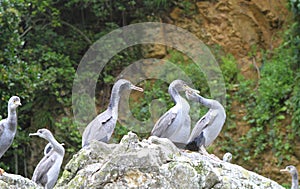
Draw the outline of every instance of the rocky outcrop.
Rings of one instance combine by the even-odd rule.
[[[9,174],[10,173],[5,173],[1,176],[0,177],[0,188],[3,189],[41,189],[44,187],[39,186],[34,182],[27,178],[25,178],[19,175]]]
[[[283,189],[283,187],[271,180],[241,167],[230,163],[219,160],[214,157],[203,156],[198,153],[179,150],[172,142],[164,138],[151,137],[147,140],[139,141],[138,136],[130,132],[122,138],[120,144],[108,144],[96,141],[94,141],[88,146],[77,152],[66,166],[64,171],[55,188],[60,189],[75,188],[87,188],[91,189],[100,188],[179,188],[236,189],[248,188]],[[5,173],[0,178],[0,189],[37,189],[42,188],[30,180],[19,175]]]
[[[216,189],[221,188],[235,189],[248,188],[284,188],[275,182],[269,179],[236,165],[211,158],[195,152],[188,152],[180,150],[169,140],[152,136],[147,140],[139,141],[138,136],[131,132],[124,136],[119,144],[108,144],[96,141],[93,141],[89,146],[82,149],[74,156],[66,166],[64,171],[55,188],[87,188],[91,189],[96,188],[212,188]]]

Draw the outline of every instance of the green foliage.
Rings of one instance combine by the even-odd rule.
[[[177,1],[179,2],[175,2],[176,6],[182,8],[183,12],[186,16],[190,16],[196,13],[197,12],[194,6],[194,3],[190,1]]]
[[[0,112],[2,118],[7,117],[7,101],[13,94],[21,97],[23,106],[18,109],[19,124],[18,133],[11,148],[2,159],[5,163],[3,167],[12,172],[18,172],[24,175],[28,174],[25,165],[29,157],[29,143],[34,141],[28,138],[28,133],[43,127],[47,127],[56,134],[56,138],[66,144],[66,156],[70,156],[74,152],[79,149],[81,142],[81,137],[78,130],[72,122],[71,103],[71,94],[74,75],[77,66],[89,46],[100,37],[121,26],[153,17],[161,10],[165,10],[173,6],[173,1],[162,0],[130,1],[121,0],[109,2],[105,0],[96,1],[84,0],[56,1],[2,0],[0,4],[0,87]],[[97,90],[101,89],[104,83],[112,85],[116,77],[124,67],[141,57],[139,47],[130,47],[113,57],[104,69],[99,78]],[[115,135],[120,137],[126,131],[118,127]]]
[[[249,149],[254,149],[253,155],[255,157],[261,153],[267,148],[272,149],[277,156],[281,156],[283,155],[288,159],[288,155],[291,151],[291,145],[287,145],[292,142],[285,138],[285,133],[282,133],[282,120],[284,120],[288,107],[287,103],[293,84],[293,73],[287,62],[288,57],[287,52],[282,52],[284,49],[278,49],[278,54],[271,59],[270,61],[265,63],[261,73],[261,77],[258,90],[250,92],[250,98],[246,103],[248,110],[248,114],[246,118],[252,127],[243,139],[245,145],[248,143]],[[250,144],[249,141],[253,141]]]
[[[300,118],[300,85],[298,84],[300,81],[300,73],[298,72],[294,82],[296,83],[296,85],[295,85],[292,93],[292,97],[289,105],[290,105],[292,109],[289,111],[287,112],[291,114],[292,114],[292,134],[295,135],[293,134],[300,136],[300,130],[297,128],[299,128]]]
[[[222,62],[221,67],[229,94],[227,100],[228,104],[232,104],[232,100],[238,101],[246,105],[247,113],[244,118],[251,126],[249,131],[237,141],[232,138],[230,132],[235,130],[234,126],[230,126],[234,121],[235,117],[227,108],[227,119],[224,134],[225,140],[222,141],[222,150],[231,152],[235,154],[237,159],[242,158],[245,162],[258,156],[267,149],[272,149],[272,152],[277,156],[280,164],[285,159],[289,160],[292,153],[295,139],[300,134],[298,125],[300,120],[299,107],[299,85],[296,84],[299,79],[299,54],[298,35],[295,36],[295,25],[285,33],[286,39],[284,43],[277,49],[271,52],[265,52],[263,55],[263,64],[260,69],[261,78],[259,81],[259,87],[254,91],[255,86],[253,81],[244,79],[238,72],[234,58],[229,55],[221,56],[218,61]],[[254,46],[249,56],[253,56],[258,49]],[[292,117],[292,122],[287,120]]]
[[[127,134],[129,131],[129,129],[127,127],[123,126],[118,123],[117,124],[114,130],[114,132],[112,137],[112,141],[116,143],[119,143],[123,136]]]
[[[151,102],[155,99],[159,100],[161,103],[169,105],[163,110],[165,110],[168,108],[172,107],[172,102],[170,96],[167,91],[168,87],[168,85],[162,81],[161,80],[157,80],[153,81],[151,80],[147,80],[142,83],[142,85],[144,90],[143,95],[144,96],[137,101],[131,101],[132,111],[133,115],[139,120],[143,121],[147,121],[151,117],[150,112],[149,110]],[[158,112],[162,113],[161,111],[156,109],[155,111],[160,111]]]
[[[70,59],[67,55],[56,51],[57,47],[52,48],[47,44],[53,44],[48,41],[54,41],[57,36],[55,29],[59,24],[58,10],[52,6],[52,1],[35,2],[19,1],[2,1],[0,8],[0,27],[2,28],[0,38],[0,83],[1,89],[0,94],[1,102],[0,100],[2,118],[7,116],[7,101],[12,95],[16,95],[20,96],[23,106],[18,109],[18,132],[12,146],[4,155],[3,160],[10,159],[6,164],[6,168],[12,172],[16,172],[27,175],[27,170],[22,166],[26,164],[26,154],[28,157],[28,148],[30,140],[28,136],[29,126],[31,131],[35,131],[39,128],[46,127],[53,131],[53,127],[57,121],[56,116],[66,113],[64,108],[72,105],[70,100],[72,84],[75,71],[74,67],[75,61]],[[45,27],[48,27],[46,31]]]
[[[283,186],[283,187],[287,189],[290,189],[291,188],[291,184],[290,183],[288,184],[285,183],[281,185]]]
[[[65,144],[64,148],[65,147],[67,154],[72,154],[78,151],[81,147],[81,135],[77,127],[78,126],[74,124],[72,119],[69,117],[63,116],[65,117],[63,117],[55,123],[55,128],[56,126],[59,130],[58,132],[62,134],[57,139],[57,140]],[[66,132],[68,137],[65,137]]]
[[[290,0],[290,5],[293,12],[296,16],[300,14],[300,1],[298,0]]]
[[[235,61],[233,57],[229,55],[224,55],[218,48],[214,48],[217,54],[222,55],[215,58],[221,63],[221,67],[228,91],[227,100],[229,105],[234,100],[246,105],[247,113],[244,119],[252,126],[245,136],[234,140],[230,132],[235,131],[234,125],[235,117],[226,106],[227,118],[224,134],[225,140],[222,140],[222,149],[224,152],[229,151],[235,154],[237,159],[241,158],[245,161],[257,157],[268,149],[271,149],[274,154],[278,157],[279,163],[289,159],[294,150],[295,141],[299,136],[300,107],[299,100],[300,95],[299,80],[299,60],[300,54],[299,49],[300,45],[299,34],[299,26],[297,22],[291,25],[289,29],[285,31],[284,36],[285,40],[280,47],[270,52],[263,52],[263,63],[260,69],[261,78],[259,81],[259,86],[256,90],[255,82],[245,79],[238,73]],[[253,57],[261,49],[257,49],[257,46],[252,46],[248,56]],[[297,4],[299,1],[290,1]]]
[[[193,61],[181,53],[180,52],[171,50],[169,53],[169,57],[168,61],[169,61],[176,64],[186,75],[190,80],[191,78],[192,83],[195,87],[196,88],[201,91],[202,94],[208,94],[209,92],[208,83],[207,85],[206,77],[198,64],[193,62]],[[176,76],[173,77],[176,78]]]
[[[72,12],[80,10],[92,14],[91,18],[94,18],[88,21],[94,21],[100,22],[100,26],[103,26],[108,23],[117,24],[122,26],[127,24],[135,20],[144,20],[148,16],[153,16],[153,12],[154,13],[160,10],[167,10],[173,5],[175,1],[161,0],[146,0],[142,1],[130,0],[114,0],[109,2],[106,0],[93,1],[87,0],[73,0],[66,3],[67,8],[72,8],[73,10]],[[87,24],[88,20],[85,20]]]
[[[245,118],[252,126],[246,136],[242,138],[243,147],[247,146],[249,152],[251,152],[248,157],[255,157],[264,152],[265,149],[272,149],[273,153],[279,158],[280,162],[284,159],[289,159],[293,150],[293,146],[296,135],[299,135],[299,130],[295,123],[299,120],[298,105],[298,101],[299,87],[296,85],[295,78],[297,78],[298,72],[297,64],[298,58],[298,45],[293,41],[298,39],[299,37],[291,38],[291,30],[285,34],[289,37],[286,42],[272,52],[265,52],[264,57],[268,57],[272,56],[272,58],[268,60],[265,58],[261,70],[261,78],[259,81],[259,88],[253,91],[249,87],[249,83],[240,88],[250,98],[246,99],[240,98],[247,105],[248,113]],[[286,118],[291,116],[292,114],[292,124],[286,121]],[[244,85],[245,81],[239,84]],[[287,132],[286,134],[283,130]],[[249,141],[254,141],[250,143]]]
[[[225,80],[225,82],[227,85],[227,87],[229,86],[228,84],[233,84],[237,83],[238,76],[239,70],[238,70],[236,61],[233,55],[229,54],[225,56],[222,56],[221,58],[222,62],[221,67],[222,73]]]
[[[115,81],[115,79],[122,70],[125,67],[129,65],[141,56],[139,52],[138,53],[139,49],[138,47],[132,47],[128,48],[115,55],[114,56],[107,64],[108,65],[101,71],[100,78],[103,78],[104,83],[113,85],[113,84]]]

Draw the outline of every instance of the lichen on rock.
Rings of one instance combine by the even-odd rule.
[[[275,182],[269,179],[247,170],[237,165],[221,161],[217,161],[211,158],[198,153],[179,150],[170,140],[153,136],[146,140],[139,141],[137,135],[131,132],[124,136],[119,144],[108,144],[96,141],[93,141],[89,146],[82,149],[74,156],[66,166],[62,176],[59,180],[55,188],[87,188],[91,189],[96,188],[213,188],[215,189],[224,188],[284,188]]]
[[[0,188],[3,189],[40,189],[44,188],[38,185],[34,182],[27,178],[21,177],[23,176],[13,174],[5,173],[1,176],[0,177]]]
[[[65,167],[63,174],[56,184],[55,188],[64,189],[70,188],[75,189],[90,188],[88,189],[104,188],[108,189],[119,188],[173,188],[228,189],[258,188],[271,189],[283,189],[283,187],[271,180],[241,167],[233,164],[202,155],[196,152],[191,152],[178,149],[169,139],[152,136],[140,142],[136,134],[131,132],[124,136],[119,144],[108,144],[96,141],[91,142],[89,146],[83,148],[77,153],[73,157]],[[5,173],[0,179],[0,188],[7,189],[25,189],[42,188],[32,181],[19,175]]]

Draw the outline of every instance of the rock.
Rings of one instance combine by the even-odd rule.
[[[67,165],[55,188],[87,188],[91,189],[100,188],[175,188],[211,188],[215,189],[226,188],[230,189],[251,188],[281,189],[282,187],[274,181],[247,170],[237,165],[221,161],[217,161],[209,157],[201,155],[195,152],[186,152],[178,149],[170,140],[153,136],[146,140],[139,141],[137,135],[130,132],[122,138],[120,144],[108,144],[96,141],[93,141],[89,146],[82,149],[76,154],[73,157]]]
[[[5,173],[1,176],[0,177],[0,188],[3,189],[40,189],[38,188],[42,189],[44,187],[39,186],[34,182],[27,178],[25,178],[19,175],[9,174],[10,173]]]

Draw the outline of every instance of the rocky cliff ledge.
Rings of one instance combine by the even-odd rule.
[[[229,189],[256,188],[273,189],[277,188],[284,189],[279,184],[269,179],[247,170],[237,165],[221,161],[217,161],[213,159],[195,152],[185,152],[176,148],[172,142],[167,139],[151,137],[147,140],[139,141],[136,134],[130,132],[125,135],[119,144],[110,144],[94,141],[89,146],[82,149],[75,155],[65,167],[63,174],[54,188],[60,189],[64,189],[68,188],[77,189],[87,188],[91,189],[102,188],[186,188]],[[16,188],[39,188],[36,184],[29,180],[18,175],[14,175],[5,173],[0,179],[0,187],[9,189]]]
[[[66,166],[62,176],[57,183],[56,188],[152,188],[212,188],[216,189],[221,188],[235,189],[248,188],[284,188],[275,182],[269,179],[247,170],[237,165],[221,161],[216,161],[194,152],[183,152],[175,147],[173,143],[168,140],[155,137],[151,137],[147,140],[139,141],[137,136],[133,133],[129,133],[123,137],[120,144],[108,144],[95,141],[89,146],[79,151]]]
[[[0,177],[0,188],[3,189],[42,189],[43,187],[38,186],[38,185],[29,179],[27,178],[25,178],[19,175],[9,174],[10,173],[5,173],[1,176]]]

